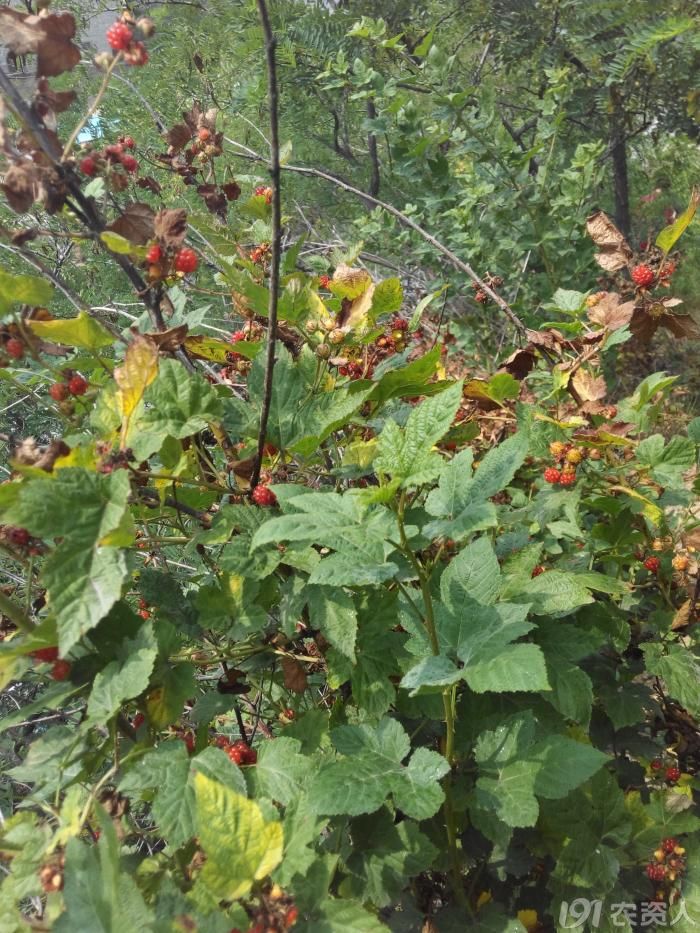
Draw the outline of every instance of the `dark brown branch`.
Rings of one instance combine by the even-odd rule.
[[[165,506],[172,508],[179,512],[195,518],[202,523],[205,527],[209,527],[211,523],[211,515],[204,511],[198,510],[183,503],[172,497],[165,497],[162,501]],[[148,488],[140,487],[136,490],[139,497],[154,503],[154,505],[161,502],[161,497],[159,491]]]
[[[272,232],[269,288],[268,327],[265,366],[264,389],[256,455],[250,482],[253,490],[259,481],[271,402],[275,360],[281,242],[281,184],[278,112],[278,93],[276,67],[276,40],[273,33],[265,0],[257,0],[258,9],[264,38],[268,81],[268,97],[270,128],[270,158],[269,167],[272,189]]]

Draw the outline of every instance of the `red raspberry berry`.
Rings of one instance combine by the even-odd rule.
[[[211,131],[205,127],[201,127],[198,131],[198,136],[199,140],[203,142],[207,142],[211,137]]]
[[[137,611],[137,613],[142,619],[146,620],[150,619],[151,615],[149,611],[146,609],[141,609]]]
[[[25,349],[24,343],[19,338],[10,338],[5,344],[4,348],[7,354],[14,359],[18,360],[23,358]]]
[[[299,912],[297,907],[294,904],[287,909],[284,919],[284,926],[288,928],[292,927],[297,921]]]
[[[191,732],[186,732],[181,736],[182,740],[186,746],[188,754],[192,754],[195,749],[195,735]]]
[[[14,527],[9,530],[8,535],[10,542],[15,545],[20,547],[24,547],[29,543],[30,535],[26,529],[18,527]]]
[[[328,275],[319,275],[319,286],[325,289],[329,288],[331,281],[331,277]]]
[[[158,263],[162,258],[162,250],[160,244],[154,244],[150,246],[146,255],[146,261],[150,264]]]
[[[71,665],[69,661],[58,659],[54,664],[51,671],[51,676],[54,680],[61,681],[66,680],[70,675],[71,669]]]
[[[665,879],[666,871],[665,866],[657,863],[649,863],[646,867],[646,873],[650,880],[655,881],[662,881]]]
[[[535,578],[545,572],[545,568],[541,565],[537,565],[533,570],[530,577]]]
[[[245,331],[241,330],[237,330],[231,334],[230,341],[232,343],[236,343],[241,341],[245,341],[247,338]]]
[[[68,384],[68,388],[71,394],[75,396],[81,396],[88,390],[88,383],[81,375],[75,375],[70,380]]]
[[[679,843],[674,837],[670,837],[663,840],[661,847],[663,851],[667,854],[671,854]]]
[[[133,155],[127,154],[122,157],[122,164],[125,170],[130,173],[137,172],[139,163]]]
[[[145,723],[145,715],[141,712],[137,712],[132,721],[132,726],[135,730],[139,728]]]
[[[650,556],[645,559],[643,564],[645,568],[649,571],[653,573],[657,573],[660,567],[661,563],[659,557]]]
[[[482,290],[477,290],[474,296],[476,302],[483,304],[486,304],[489,300],[488,294]]]
[[[121,162],[124,152],[124,147],[120,142],[115,144],[111,144],[105,147],[103,151],[104,157],[113,162]]]
[[[262,485],[257,485],[252,492],[252,499],[258,506],[273,506],[277,504],[277,499],[273,491],[266,486]]]
[[[680,779],[681,775],[681,770],[674,766],[672,766],[667,768],[665,774],[666,780],[670,783],[676,783]]]
[[[79,166],[80,171],[87,176],[92,177],[96,174],[97,168],[97,164],[92,156],[86,156],[80,161]]]
[[[655,280],[656,276],[653,270],[647,264],[639,264],[633,268],[631,275],[633,280],[638,287],[645,288],[653,284]]]
[[[395,317],[391,319],[390,325],[393,330],[407,331],[408,329],[409,323],[406,319],[399,317]]]
[[[257,760],[257,751],[254,749],[249,747],[245,759],[244,764],[252,765],[256,764]]]
[[[126,148],[130,149],[134,149],[136,144],[132,136],[125,136],[121,141]]]
[[[223,735],[217,735],[214,739],[214,745],[219,748],[223,749],[227,749],[229,747],[230,743],[227,737]]]
[[[663,766],[661,759],[656,758],[651,761],[650,766],[653,771],[660,771]]]
[[[106,32],[106,39],[111,48],[116,51],[126,51],[129,47],[133,38],[132,30],[122,21],[118,21],[108,28]]]
[[[560,481],[559,481],[561,485],[566,487],[574,485],[576,481],[576,474],[573,472],[562,472],[561,475]]]
[[[560,471],[555,467],[549,467],[544,470],[543,477],[546,482],[552,484],[556,484],[560,482],[562,475]]]
[[[65,401],[69,394],[68,386],[64,383],[53,383],[49,389],[49,393],[52,399],[57,402]]]
[[[186,274],[194,272],[197,268],[198,264],[198,258],[195,252],[191,249],[185,247],[180,250],[175,258],[174,264],[176,271],[181,272]]]
[[[30,653],[35,660],[46,663],[52,663],[58,660],[58,648],[54,647],[48,647],[39,649]]]

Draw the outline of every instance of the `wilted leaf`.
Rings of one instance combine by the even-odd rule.
[[[203,200],[205,205],[209,211],[217,215],[223,219],[226,215],[228,203],[225,195],[221,189],[215,184],[202,184],[197,186],[196,191]]]
[[[291,657],[285,656],[282,660],[282,667],[284,678],[284,684],[285,688],[297,693],[302,693],[306,690],[307,684],[307,677],[303,667],[298,661]]]
[[[693,607],[692,601],[688,598],[675,613],[671,626],[671,630],[675,631],[685,627],[691,622],[691,611]]]
[[[605,398],[607,391],[604,377],[600,376],[596,377],[590,371],[579,368],[572,378],[572,383],[574,387],[583,401],[596,401]]]
[[[627,265],[632,257],[632,252],[623,235],[604,212],[598,211],[591,215],[586,222],[586,227],[588,234],[600,251],[595,256],[596,261],[606,271],[613,272]]]
[[[232,181],[220,186],[227,200],[230,201],[236,200],[240,197],[241,189],[237,182]]]
[[[188,324],[182,324],[164,331],[149,333],[143,335],[156,345],[161,352],[173,352],[181,347],[185,341],[188,330]]]
[[[192,138],[193,133],[189,126],[184,123],[177,123],[166,132],[166,139],[168,143],[173,149],[175,153],[179,152],[189,143]]]
[[[335,296],[352,300],[359,298],[370,286],[372,283],[371,277],[367,271],[363,269],[355,269],[341,263],[336,269],[332,280],[329,286]]]
[[[120,217],[108,225],[106,229],[122,236],[132,244],[144,245],[154,238],[154,212],[150,206],[141,202],[134,202],[126,206]]]
[[[521,380],[525,378],[534,367],[537,358],[534,348],[529,344],[525,347],[517,350],[508,357],[501,365],[500,370],[507,372],[515,378]]]
[[[11,51],[18,55],[37,53],[37,75],[47,77],[55,76],[75,67],[80,60],[80,51],[72,41],[76,32],[74,16],[67,12],[43,15],[26,14],[3,6],[0,10],[0,32],[3,42]]]
[[[187,226],[187,212],[183,209],[163,209],[156,214],[154,222],[154,235],[166,248],[178,249],[183,243]]]
[[[374,284],[370,282],[364,292],[355,299],[344,298],[342,301],[341,310],[338,320],[339,327],[357,330],[363,326],[367,321],[372,305],[375,288]]]
[[[600,325],[610,331],[616,330],[630,322],[635,308],[635,302],[631,301],[622,303],[617,293],[608,293],[587,310],[589,320]]]

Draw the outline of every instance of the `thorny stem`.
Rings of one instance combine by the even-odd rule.
[[[278,93],[276,67],[276,40],[273,33],[265,0],[257,0],[259,15],[264,36],[267,68],[270,130],[270,157],[269,168],[272,186],[272,233],[269,290],[268,325],[263,398],[256,455],[250,482],[252,489],[258,484],[266,437],[268,420],[271,404],[275,357],[280,267],[281,233],[280,151],[278,117]]]

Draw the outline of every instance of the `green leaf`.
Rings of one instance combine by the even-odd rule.
[[[590,720],[593,698],[593,687],[590,677],[579,667],[554,650],[545,653],[547,679],[551,689],[543,694],[544,698],[559,712],[566,718],[587,727]]]
[[[589,589],[579,581],[578,575],[561,571],[552,570],[541,574],[523,584],[517,597],[518,601],[527,601],[531,606],[531,611],[537,615],[568,614],[584,605],[594,602]]]
[[[327,815],[340,814],[357,815],[373,812],[381,807],[388,795],[393,793],[397,805],[409,816],[415,819],[427,819],[439,809],[445,796],[438,782],[450,768],[444,758],[436,753],[424,748],[416,749],[407,767],[401,763],[410,750],[410,741],[402,726],[396,720],[382,719],[377,726],[342,726],[332,731],[331,738],[341,755],[334,759],[322,761],[320,768],[311,781],[310,798],[317,813]]]
[[[100,821],[101,836],[96,846],[90,847],[76,838],[69,840],[66,849],[65,887],[63,894],[66,908],[51,928],[59,933],[73,933],[77,930],[93,933],[121,933],[125,930],[139,930],[148,933],[153,930],[153,914],[147,906],[134,880],[119,863],[119,845],[113,823],[104,816]]]
[[[121,255],[128,255],[133,254],[137,255],[143,251],[141,247],[131,243],[127,238],[115,232],[106,230],[100,233],[100,239],[111,252]]]
[[[127,441],[137,452],[137,457],[145,457],[159,449],[162,443],[168,436],[180,439],[188,437],[206,428],[208,424],[221,418],[223,411],[221,403],[212,387],[202,376],[188,372],[180,362],[165,358],[160,363],[158,374],[148,387],[130,423]]]
[[[252,788],[256,797],[264,796],[287,806],[299,795],[306,783],[310,772],[311,761],[300,753],[301,743],[297,739],[280,736],[273,742],[264,742],[259,746],[257,763],[250,776]]]
[[[536,744],[532,749],[529,756],[532,761],[541,763],[541,767],[538,771],[535,783],[535,792],[544,798],[557,799],[566,796],[569,792],[582,784],[595,774],[608,759],[607,755],[592,746],[561,735],[550,735]]]
[[[453,684],[462,678],[462,671],[458,669],[453,661],[442,655],[437,656],[431,655],[421,661],[407,672],[402,679],[400,686],[410,691],[412,697],[421,692],[425,692],[426,688],[431,688],[439,690],[443,687]]]
[[[395,631],[397,615],[397,603],[394,596],[387,595],[382,599],[367,600],[358,616],[358,635],[356,643],[356,662],[351,670],[350,679],[353,698],[368,716],[378,718],[384,715],[395,701],[396,697],[395,679],[401,672],[400,664],[403,654],[404,635]]]
[[[283,831],[280,822],[265,820],[259,805],[198,772],[194,779],[198,833],[201,845],[207,857],[199,881],[215,901],[223,899],[232,901],[244,896],[250,891],[254,883],[267,877],[281,861],[283,852]],[[226,833],[221,832],[221,826],[226,826]]]
[[[501,407],[506,400],[518,398],[520,391],[520,384],[510,373],[500,373],[493,376],[487,381],[476,379],[471,380],[464,385],[464,393],[467,398],[490,400]]]
[[[355,661],[355,644],[357,632],[357,614],[351,596],[341,589],[311,586],[307,590],[310,621],[314,629],[318,628],[331,645],[351,661]]]
[[[45,277],[29,275],[17,275],[0,270],[0,314],[6,314],[15,303],[33,306],[46,306],[52,301],[54,288]]]
[[[421,395],[426,384],[436,371],[440,362],[440,348],[436,346],[425,354],[398,369],[391,370],[385,373],[373,387],[369,396],[372,401],[383,402],[396,397]]]
[[[48,321],[30,320],[28,323],[33,333],[39,338],[67,346],[84,348],[90,350],[94,350],[111,345],[114,341],[114,336],[97,321],[85,311],[80,311],[75,318]]]
[[[42,578],[48,592],[50,610],[56,618],[61,654],[65,655],[76,642],[105,616],[120,597],[122,584],[127,571],[124,555],[110,547],[101,547],[100,542],[119,526],[125,513],[130,489],[129,477],[125,470],[106,475],[97,474],[81,468],[65,468],[46,478],[35,478],[23,484],[18,501],[9,510],[8,520],[29,529],[32,534],[45,539],[62,538],[61,542],[46,560],[42,569]]]
[[[87,707],[88,721],[92,724],[104,724],[119,711],[124,701],[136,697],[146,689],[157,654],[157,643],[151,626],[144,625],[135,639],[126,640],[121,652],[123,659],[110,662],[94,679]]]
[[[647,672],[664,680],[668,694],[675,699],[695,717],[700,716],[700,666],[692,652],[677,643],[668,645],[665,651],[663,645],[656,643],[648,643],[642,646],[645,656]]]
[[[512,644],[504,647],[490,658],[477,661],[465,669],[464,676],[472,690],[476,692],[538,691],[550,689],[544,658],[539,647],[532,644]]]
[[[455,612],[468,600],[487,605],[493,603],[498,595],[501,583],[500,570],[494,550],[488,538],[482,536],[465,548],[452,560],[443,574],[440,583],[441,592],[443,601],[448,608]]]
[[[687,209],[670,225],[661,230],[656,239],[656,245],[667,255],[680,237],[690,224],[693,219],[700,201],[700,189],[694,189]]]
[[[172,666],[163,666],[155,679],[158,686],[146,696],[146,708],[150,722],[156,728],[166,728],[181,715],[184,704],[196,691],[195,671],[193,665],[186,663],[179,663]]]
[[[423,297],[418,303],[410,319],[408,331],[413,334],[418,328],[424,310],[449,287],[444,284],[442,287]]]
[[[383,315],[398,312],[403,302],[403,289],[399,278],[394,277],[381,281],[376,285],[372,296],[371,315],[371,319],[374,320]]]
[[[440,457],[432,452],[431,448],[449,430],[460,403],[462,387],[461,381],[425,400],[412,411],[403,430],[389,419],[378,438],[378,455],[375,461],[375,469],[401,480],[401,486],[417,486],[434,479],[440,472],[442,465]]]
[[[300,933],[387,933],[388,927],[384,924],[373,914],[364,909],[360,903],[343,899],[329,899],[320,905],[311,922]]]

